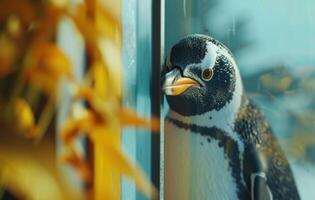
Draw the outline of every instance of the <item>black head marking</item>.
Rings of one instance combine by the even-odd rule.
[[[224,49],[232,58],[233,56],[229,49],[220,42],[211,37],[205,35],[197,34],[193,34],[186,37],[181,40],[171,48],[169,60],[171,65],[174,67],[174,66],[178,67],[183,68],[188,65],[194,63],[196,64],[201,62],[204,58],[207,52],[207,43],[211,43],[215,45],[220,49]]]
[[[210,37],[202,35],[193,35],[185,38],[180,41],[175,45],[173,47],[171,51],[168,66],[164,68],[162,76],[176,68],[180,70],[181,76],[190,78],[200,83],[200,87],[190,87],[182,94],[174,96],[170,95],[166,96],[171,109],[180,114],[187,116],[198,115],[213,110],[219,110],[232,100],[236,82],[236,74],[233,60],[233,57],[228,49],[223,45],[221,43]],[[206,80],[202,79],[203,70],[207,68],[211,68],[213,74],[210,80]],[[207,62],[203,62],[206,58]],[[210,50],[209,48],[214,48]],[[211,66],[206,66],[210,64]]]
[[[173,66],[177,66],[178,67],[183,68],[189,64],[194,63],[200,63],[205,56],[207,51],[206,43],[207,41],[206,39],[202,39],[195,37],[191,36],[185,38],[180,41],[175,45],[172,48],[170,56],[170,62],[171,62]]]
[[[231,62],[223,55],[218,56],[213,69],[214,74],[212,80],[205,82],[205,87],[195,88],[189,88],[184,94],[177,96],[167,96],[168,103],[172,109],[180,114],[187,116],[201,114],[213,110],[219,110],[232,100],[233,95],[235,88],[235,72],[234,68]],[[190,73],[197,74],[201,74],[202,72],[201,68],[194,67],[190,69]]]

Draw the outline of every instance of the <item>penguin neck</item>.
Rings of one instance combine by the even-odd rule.
[[[220,129],[227,133],[231,134],[230,136],[234,138],[238,140],[239,138],[234,137],[238,137],[237,134],[232,134],[234,132],[234,123],[238,113],[242,104],[243,92],[243,87],[241,78],[238,70],[236,67],[236,80],[235,89],[231,101],[219,110],[212,110],[205,113],[199,115],[185,116],[178,113],[171,109],[168,114],[168,117],[178,120],[186,124],[192,124],[203,127],[215,127]]]

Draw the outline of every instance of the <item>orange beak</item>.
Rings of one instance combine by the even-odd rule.
[[[189,88],[193,86],[199,86],[200,84],[196,81],[190,78],[185,77],[181,77],[177,78],[179,76],[178,73],[174,74],[174,72],[170,72],[170,74],[167,74],[164,81],[163,88],[162,88],[165,94],[170,96],[174,96],[179,95],[183,93]]]

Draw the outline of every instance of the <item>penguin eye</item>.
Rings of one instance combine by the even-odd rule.
[[[213,70],[209,68],[208,68],[204,70],[203,69],[202,75],[202,79],[206,81],[210,80],[213,76]]]

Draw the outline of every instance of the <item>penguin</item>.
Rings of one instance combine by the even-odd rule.
[[[198,34],[194,34],[185,37],[171,48],[161,73],[161,86],[169,106],[169,110],[165,117],[164,126],[164,199],[169,200],[234,200],[238,199],[265,200],[296,200],[300,199],[292,171],[286,157],[263,114],[245,93],[239,69],[233,56],[229,49],[220,42],[209,36]]]

